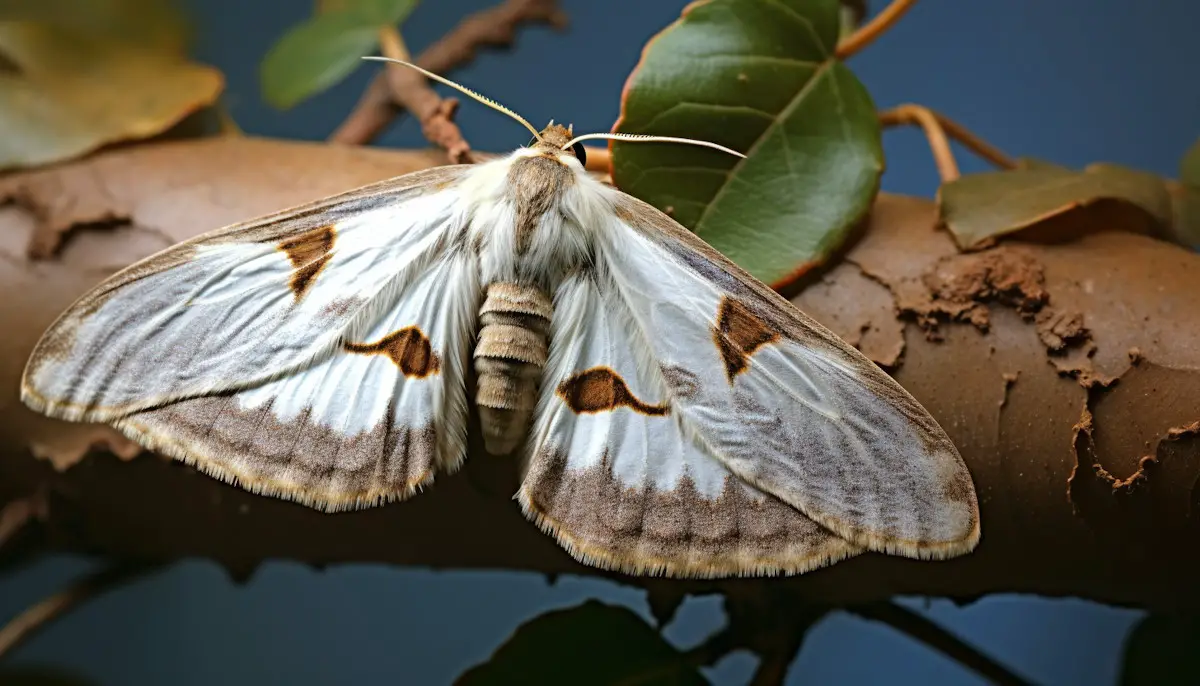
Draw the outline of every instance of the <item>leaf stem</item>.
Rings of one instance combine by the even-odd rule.
[[[940,652],[966,668],[971,669],[989,682],[1001,686],[1028,686],[1029,682],[934,622],[919,614],[892,602],[880,602],[847,607],[846,610],[864,618],[880,622]]]
[[[994,165],[1003,169],[1013,169],[1017,167],[1016,161],[995,147],[980,138],[956,122],[923,106],[914,104],[904,104],[879,113],[880,124],[885,127],[901,125],[918,125],[924,130],[941,177],[944,184],[961,176],[948,139],[952,138]]]
[[[71,609],[110,590],[118,587],[158,567],[142,563],[121,562],[111,565],[36,603],[20,613],[0,628],[0,657],[4,656],[31,635]]]
[[[835,50],[835,55],[838,59],[845,60],[862,50],[890,28],[915,4],[917,0],[893,0],[890,4],[870,21],[858,29],[839,43]]]

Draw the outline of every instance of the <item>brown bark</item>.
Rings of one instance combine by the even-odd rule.
[[[1200,291],[1200,257],[1173,245],[1123,231],[1100,205],[1064,216],[1052,242],[1028,233],[990,249],[961,255],[948,235],[936,228],[934,206],[926,200],[882,195],[861,235],[836,266],[809,280],[795,302],[886,367],[935,415],[959,447],[974,477],[981,502],[983,539],[975,554],[942,563],[866,555],[800,577],[768,581],[824,603],[852,603],[911,593],[969,598],[991,592],[1029,592],[1158,607],[1197,605],[1200,556],[1194,509],[1200,465],[1200,322],[1193,295]],[[446,160],[441,152],[398,152],[240,138],[140,146],[37,172],[0,177],[0,196],[15,201],[0,211],[0,329],[0,447],[0,503],[45,491],[44,527],[54,547],[163,559],[203,555],[243,573],[265,558],[292,558],[316,564],[361,561],[444,568],[482,568],[604,575],[578,564],[522,516],[511,498],[516,486],[516,463],[475,454],[462,471],[404,503],[334,516],[242,491],[148,454],[123,461],[101,449],[80,460],[86,445],[108,445],[110,431],[42,419],[18,404],[17,381],[26,356],[43,329],[71,300],[115,269],[166,245],[211,228]],[[694,591],[763,581],[688,582]],[[128,444],[114,440],[112,451],[128,451]]]

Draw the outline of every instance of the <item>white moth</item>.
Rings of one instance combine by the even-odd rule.
[[[531,144],[495,161],[416,172],[185,241],[121,271],[78,300],[44,333],[25,370],[21,397],[30,407],[60,419],[109,423],[139,443],[243,488],[334,512],[402,499],[462,465],[467,449],[469,369],[474,368],[474,400],[488,453],[520,455],[524,474],[516,499],[526,515],[583,563],[630,573],[704,577],[801,573],[870,550],[918,558],[946,558],[971,551],[980,537],[979,516],[973,482],[953,443],[922,406],[872,362],[658,210],[592,178],[583,168],[581,140],[617,134],[578,136],[553,123],[540,132],[519,116],[469,90],[420,70],[510,115],[535,134]]]

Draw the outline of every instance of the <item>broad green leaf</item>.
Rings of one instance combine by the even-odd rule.
[[[175,0],[0,0],[0,20],[35,22],[97,40],[118,42],[131,46],[161,50],[178,55],[184,54],[188,37],[186,21]]]
[[[1198,139],[1188,150],[1181,162],[1180,169],[1180,181],[1190,186],[1200,187],[1200,139]]]
[[[768,283],[778,284],[825,260],[866,213],[878,187],[883,159],[877,115],[868,93],[848,68],[833,57],[841,22],[839,0],[703,0],[688,6],[681,18],[654,38],[628,81],[617,131],[677,136],[713,141],[748,154],[744,160],[716,151],[684,144],[613,143],[613,179],[620,188],[662,209],[741,266]]]
[[[1193,616],[1177,616],[1150,614],[1142,619],[1131,631],[1125,643],[1123,659],[1118,683],[1122,686],[1157,686],[1192,685],[1200,683],[1200,620]]]
[[[337,84],[362,63],[362,57],[375,51],[381,27],[398,25],[415,7],[418,0],[342,0],[337,9],[318,14],[292,28],[270,49],[261,66],[260,76],[265,99],[276,108],[286,109]]]
[[[1165,228],[1173,222],[1172,202],[1163,179],[1156,175],[1111,164],[1094,164],[1081,171],[1045,164],[1034,166],[1015,170],[969,174],[942,186],[938,195],[940,217],[961,248],[968,249],[984,245],[999,236],[1029,227],[1078,207],[1104,199],[1120,200],[1141,208]]]
[[[487,661],[468,670],[455,682],[457,686],[488,686],[494,684],[568,684],[580,686],[636,685],[657,686],[661,684],[696,685],[708,683],[695,666],[688,665],[679,651],[637,615],[627,608],[589,600],[576,607],[548,612],[523,624]]]
[[[0,132],[0,169],[41,164],[76,157],[107,143],[158,135],[195,111],[216,101],[224,83],[220,72],[161,51],[108,40],[91,38],[63,29],[27,22],[1,22],[0,27],[0,53],[12,68],[0,71]]]

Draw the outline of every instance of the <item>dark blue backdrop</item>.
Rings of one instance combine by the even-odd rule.
[[[95,602],[48,629],[17,651],[16,662],[62,662],[108,685],[181,684],[341,683],[367,679],[419,684],[447,683],[465,667],[485,658],[517,624],[545,610],[595,597],[628,605],[649,616],[642,594],[607,582],[564,578],[551,586],[539,575],[429,572],[370,566],[341,567],[320,572],[290,563],[267,564],[246,586],[234,586],[217,567],[192,561]],[[850,63],[881,107],[916,101],[937,108],[1013,155],[1030,154],[1073,166],[1105,159],[1174,176],[1179,156],[1200,132],[1200,89],[1193,84],[1200,48],[1194,37],[1200,10],[1195,0],[1054,0],[980,1],[924,0],[887,36]],[[617,95],[645,40],[678,15],[684,0],[563,0],[573,25],[564,35],[540,28],[525,30],[515,53],[487,54],[456,77],[509,105],[536,123],[572,120],[577,130],[608,130],[617,115]],[[1140,613],[1078,601],[999,596],[960,609],[944,601],[905,601],[1039,683],[1112,684],[1123,638]],[[225,70],[232,115],[248,133],[320,140],[338,123],[355,101],[373,69],[369,65],[337,89],[286,114],[271,110],[258,97],[257,63],[276,36],[311,10],[312,0],[189,0],[198,24],[197,56]],[[797,660],[790,683],[980,683],[972,673],[885,628],[838,613],[817,626]],[[938,181],[922,135],[907,129],[886,132],[886,191],[931,196]],[[0,616],[7,616],[79,573],[85,562],[61,557],[0,582]],[[435,39],[466,13],[490,5],[493,0],[426,0],[403,29],[414,53]],[[458,121],[477,149],[503,150],[525,143],[526,133],[490,110],[466,104]],[[696,642],[722,621],[717,603],[704,599],[688,602],[667,634],[682,645]],[[738,654],[709,671],[718,684],[744,683],[755,661]],[[424,145],[415,126],[407,120],[381,140],[388,146]],[[984,164],[959,151],[964,172],[985,169]]]

